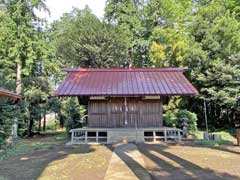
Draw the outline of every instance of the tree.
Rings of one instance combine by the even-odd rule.
[[[240,47],[239,30],[240,26],[239,21],[236,19],[235,14],[230,12],[225,4],[219,1],[207,5],[201,6],[195,19],[196,20],[192,25],[192,34],[198,45],[200,56],[196,54],[195,55],[204,57],[201,62],[201,66],[195,61],[187,61],[187,63],[191,63],[193,81],[195,82],[203,96],[208,99],[209,113],[210,124],[215,127],[220,127],[224,124],[229,126],[231,124],[232,114],[232,107],[236,105],[237,98],[240,94],[240,83],[239,79],[240,65],[239,67],[240,61],[239,57]],[[204,52],[204,56],[202,56],[201,52]]]
[[[126,43],[128,48],[128,60],[129,64],[133,64],[135,66],[144,66],[148,61],[148,54],[147,50],[148,44],[148,30],[146,29],[144,19],[146,18],[144,14],[144,8],[145,2],[142,0],[122,0],[124,1],[116,0],[109,0],[106,2],[105,13],[105,21],[109,24],[117,25],[121,33],[125,34],[127,37]]]
[[[138,1],[109,1],[106,8],[106,18],[112,20],[110,22],[126,28],[133,34],[136,29],[142,29],[138,26],[133,30],[129,28],[131,24],[132,20],[128,20],[132,15],[134,19],[138,19],[138,23],[145,29],[145,38],[149,45],[147,50],[149,62],[145,66],[163,67],[172,66],[188,66],[190,69],[186,74],[200,91],[201,97],[187,99],[191,105],[187,108],[194,110],[201,117],[202,102],[203,97],[208,99],[210,121],[213,127],[219,127],[223,124],[227,124],[231,123],[231,116],[232,112],[231,108],[235,105],[237,97],[239,96],[239,63],[240,42],[239,39],[239,4],[236,0],[228,1],[204,1],[206,0],[198,1],[183,0],[179,1],[173,0],[152,0],[142,2],[140,7]],[[136,42],[144,36],[134,36],[134,41],[130,38],[130,42]],[[179,107],[186,106],[185,99],[179,103]],[[141,18],[137,18],[137,14],[141,14]],[[140,52],[134,51],[140,56]],[[140,58],[135,60],[141,62]],[[199,123],[203,123],[200,118]],[[122,9],[126,6],[126,10]]]
[[[94,15],[92,13],[88,7],[83,10],[75,9],[70,13],[65,14],[60,21],[55,22],[52,26],[52,30],[55,35],[55,43],[57,56],[64,66],[70,66],[93,67],[117,67],[121,66],[125,63],[127,50],[126,48],[125,37],[120,34],[117,28],[113,25],[107,25],[106,23],[102,22]]]
[[[150,58],[151,62],[153,62],[154,66],[161,67],[174,66],[172,67],[179,66],[184,66],[185,56],[190,47],[189,46],[189,37],[182,33],[172,28],[160,28],[156,27],[153,31],[151,38],[152,42],[153,42],[150,48]]]
[[[25,118],[29,119],[29,135],[32,136],[32,125],[34,124],[34,120],[41,119],[42,103],[46,101],[47,96],[49,96],[51,91],[51,81],[55,78],[53,76],[58,69],[58,63],[54,62],[55,55],[50,40],[49,34],[44,31],[41,26],[44,22],[35,15],[35,9],[46,9],[44,1],[38,0],[13,0],[5,2],[6,10],[0,13],[0,22],[3,32],[0,36],[0,55],[1,59],[0,64],[1,70],[0,74],[7,83],[3,83],[4,87],[8,86],[11,91],[15,88],[17,93],[22,94],[26,97],[26,102],[23,104],[27,105],[24,109],[26,110],[26,114]]]

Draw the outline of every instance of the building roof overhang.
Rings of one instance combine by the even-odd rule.
[[[0,97],[4,97],[16,100],[23,98],[21,96],[15,93],[10,92],[6,90],[0,89]]]
[[[78,68],[72,69],[68,68],[62,69],[67,72],[67,77],[60,85],[56,91],[54,95],[57,96],[111,96],[117,97],[128,96],[157,96],[155,95],[164,96],[184,95],[186,96],[199,94],[197,90],[188,80],[183,73],[188,68],[174,68],[169,68],[107,68],[103,69],[93,68]]]

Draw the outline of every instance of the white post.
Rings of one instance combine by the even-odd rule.
[[[71,135],[71,144],[73,144],[74,140],[73,142],[74,136],[74,130],[72,130]]]
[[[96,131],[96,141],[98,144],[98,139],[99,133],[100,132]]]
[[[178,132],[178,142],[181,142],[181,139],[180,130],[176,131]]]
[[[87,143],[87,129],[85,132],[85,143]]]
[[[167,142],[167,131],[168,130],[164,129],[164,141]]]
[[[153,141],[156,142],[156,133],[157,132],[153,131],[153,139],[154,137]]]
[[[208,126],[207,112],[206,105],[206,101],[204,97],[204,112],[205,118],[206,132],[203,134],[206,134],[204,138],[206,137],[208,141],[209,139]]]

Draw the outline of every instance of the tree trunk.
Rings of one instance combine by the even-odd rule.
[[[46,110],[44,110],[44,112],[43,119],[44,117],[43,126],[43,130],[45,133],[46,129]]]
[[[64,126],[64,119],[62,115],[60,113],[60,118],[59,116],[60,120],[60,127],[63,128]]]
[[[21,87],[22,89],[21,85],[22,81],[21,80],[21,67],[22,69],[21,64],[21,62],[17,62],[16,73],[16,92],[17,94],[21,94]],[[12,131],[13,135],[13,138],[17,138],[18,137],[17,133],[18,127],[18,120],[17,116],[14,120],[13,127],[13,133]]]
[[[32,130],[34,122],[33,119],[30,119],[30,121],[28,131],[28,136],[31,137],[33,136],[33,134]]]
[[[16,93],[19,94],[21,93],[21,87],[22,89],[21,84],[22,83],[21,80],[22,82],[21,75],[21,67],[22,69],[21,64],[20,62],[17,62],[16,73]]]
[[[38,126],[38,130],[40,134],[41,130],[41,120],[40,118],[38,124],[39,122]]]

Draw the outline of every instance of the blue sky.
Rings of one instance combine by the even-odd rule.
[[[87,5],[89,6],[92,11],[97,17],[102,18],[104,14],[105,0],[46,0],[47,7],[48,7],[51,13],[49,17],[48,13],[44,12],[40,12],[38,13],[40,17],[45,18],[51,23],[54,19],[55,20],[59,19],[62,15],[62,14],[66,12],[70,12],[72,9],[72,7],[77,7],[81,9],[82,9]]]

